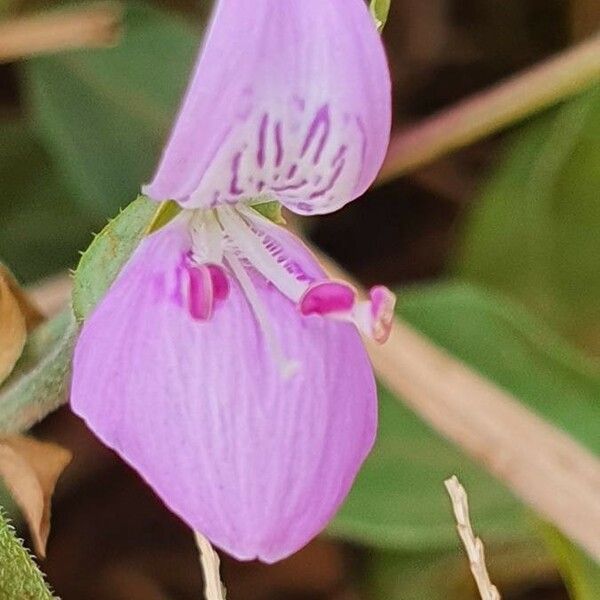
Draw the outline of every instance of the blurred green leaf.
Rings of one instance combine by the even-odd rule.
[[[448,442],[441,438],[384,388],[380,388],[380,423],[376,446],[360,473],[348,498],[329,529],[333,535],[379,547],[416,551],[445,549],[456,546],[456,530],[442,482],[452,474],[457,474],[475,500],[472,504],[473,518],[487,537],[498,542],[527,537],[529,529],[520,507],[510,494]]]
[[[515,141],[506,158],[474,204],[466,223],[463,248],[457,260],[457,271],[472,281],[488,285],[511,295],[541,314],[559,331],[586,346],[600,350],[600,271],[598,259],[600,255],[600,143],[600,85],[539,118],[518,133]]]
[[[140,196],[105,227],[83,254],[75,273],[72,297],[73,309],[78,320],[84,320],[106,292],[129,257],[147,232],[157,213],[162,214],[162,207],[146,197]]]
[[[0,597],[7,600],[51,600],[55,598],[46,585],[44,577],[28,552],[17,537],[4,512],[0,508]]]
[[[456,535],[442,480],[455,473],[470,492],[473,519],[479,532],[489,544],[529,536],[529,528],[518,503],[509,492],[451,445],[440,438],[386,390],[382,390],[380,431],[376,447],[363,468],[350,495],[330,529],[333,534],[378,546],[410,550],[423,549],[440,549],[456,545]],[[399,295],[398,314],[442,347],[486,377],[511,392],[527,406],[569,433],[594,451],[600,451],[600,375],[595,365],[552,332],[541,322],[504,298],[468,285],[449,283],[423,287]]]
[[[477,592],[473,593],[472,584],[469,588],[469,572],[459,552],[411,553],[383,552],[379,551],[368,557],[366,586],[371,600],[478,600]]]
[[[0,388],[0,434],[10,434],[20,432],[28,429],[41,419],[67,401],[67,389],[71,358],[77,332],[77,327],[70,307],[55,318],[37,327],[29,337],[23,353],[11,375]]]
[[[368,555],[365,566],[367,573],[366,583],[368,596],[372,600],[479,600],[480,596],[474,583],[467,558],[462,548],[456,550],[434,553],[373,552]],[[486,559],[492,580],[507,597],[514,591],[519,591],[526,587],[559,579],[549,557],[541,544],[527,543],[492,546],[486,543]]]
[[[53,163],[32,134],[21,121],[7,122],[0,121],[0,211],[2,215],[2,225],[0,229],[0,259],[12,269],[19,280],[29,282],[76,264],[78,251],[89,242],[89,229],[94,228],[94,223],[77,205],[58,177]]]
[[[560,532],[550,525],[542,524],[542,530],[548,547],[553,553],[560,570],[567,585],[572,600],[597,600],[600,595],[600,564],[596,563],[590,556],[563,536]]]
[[[186,24],[183,20],[143,4],[131,4],[127,10],[124,23],[125,33],[122,43],[114,49],[77,51],[32,59],[25,67],[28,98],[38,129],[48,148],[59,159],[64,175],[84,207],[104,217],[109,216],[137,195],[141,185],[150,179],[186,84],[201,35]]]

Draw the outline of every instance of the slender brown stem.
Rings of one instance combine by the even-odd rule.
[[[8,19],[0,22],[0,63],[13,61],[39,54],[55,52],[74,48],[107,46],[115,44],[119,40],[122,9],[119,4],[106,2],[82,8],[58,10],[35,15]]]
[[[535,67],[482,92],[396,134],[392,139],[387,157],[378,179],[379,183],[384,183],[430,162],[452,151],[475,142],[527,117],[576,94],[600,80],[600,34]]]

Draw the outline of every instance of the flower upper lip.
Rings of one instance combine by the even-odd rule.
[[[332,212],[363,193],[375,178],[387,150],[391,120],[391,82],[382,43],[363,0],[257,0],[220,0],[175,126],[153,181],[143,191],[154,200],[175,199],[187,208],[209,208],[266,194],[278,200],[300,215]]]

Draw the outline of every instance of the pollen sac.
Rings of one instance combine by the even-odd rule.
[[[396,299],[395,295],[387,288],[383,286],[376,286],[370,289],[368,300],[358,301],[355,290],[348,283],[332,281],[322,281],[309,286],[298,303],[299,312],[304,316],[318,315],[352,322],[366,336],[379,343],[384,343],[389,337],[393,323],[394,310]]]
[[[229,294],[229,282],[222,266],[211,264],[196,264],[190,257],[185,257],[180,274],[180,292],[183,304],[193,319],[199,321],[207,321],[211,318],[215,306],[226,299]]]
[[[349,285],[340,282],[326,281],[310,286],[300,301],[299,306],[301,314],[307,316],[313,314],[317,314],[322,316],[326,315],[351,311],[354,306],[356,299],[356,293]]]

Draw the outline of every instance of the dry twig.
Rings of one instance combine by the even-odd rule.
[[[0,22],[0,63],[12,61],[40,54],[56,52],[75,48],[111,46],[119,40],[122,8],[119,4],[106,2],[82,8],[54,11],[31,16],[11,18]]]
[[[482,541],[475,536],[470,522],[468,502],[466,491],[455,476],[445,481],[446,488],[450,496],[457,524],[457,528],[459,535],[462,540],[469,559],[470,567],[482,600],[500,600],[501,598],[497,588],[492,584],[486,567],[484,547]]]
[[[220,577],[220,561],[218,555],[208,540],[201,534],[195,531],[195,539],[199,551],[204,581],[204,592],[205,600],[226,600],[226,595],[225,588],[221,582]]]

